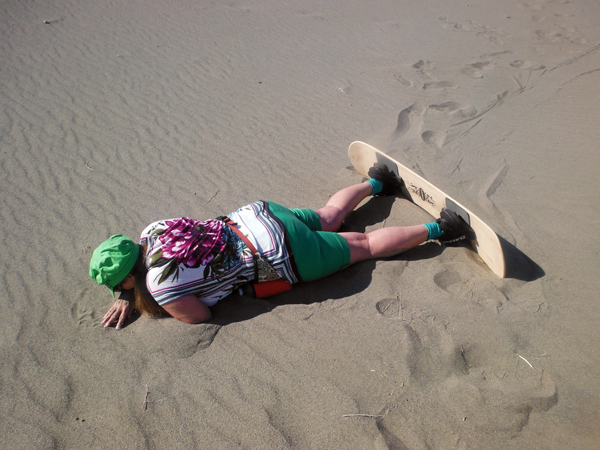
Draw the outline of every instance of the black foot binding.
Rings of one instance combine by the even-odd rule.
[[[439,224],[441,230],[444,232],[442,236],[438,238],[439,242],[446,245],[458,242],[466,239],[469,240],[475,239],[475,234],[472,228],[459,216],[454,211],[444,208],[443,208],[440,214],[440,218],[435,221]]]
[[[376,162],[373,167],[370,168],[368,172],[368,176],[383,183],[383,188],[381,192],[375,195],[381,196],[401,195],[402,191],[401,189],[404,184],[403,179],[394,173],[384,164],[380,162]]]

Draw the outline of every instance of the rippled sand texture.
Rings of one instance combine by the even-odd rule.
[[[157,1],[68,2],[3,2],[0,6],[0,156],[2,241],[0,295],[0,448],[297,449],[532,449],[597,448],[600,438],[600,335],[598,331],[600,162],[599,154],[600,7],[595,0],[478,2],[414,1],[257,2]],[[366,262],[268,301],[232,297],[215,306],[213,322],[190,327],[171,319],[134,318],[121,332],[101,328],[100,321],[111,299],[86,276],[92,249],[111,234],[123,233],[135,238],[151,221],[185,215],[200,219],[213,218],[262,197],[294,207],[319,207],[338,189],[362,179],[348,169],[347,145],[357,138],[377,146],[420,173],[480,215],[500,234],[506,250],[509,277],[498,280],[469,250],[427,244],[390,260]],[[349,218],[345,229],[362,230],[430,221],[425,213],[402,199],[371,199]]]

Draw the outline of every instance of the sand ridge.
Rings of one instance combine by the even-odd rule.
[[[599,6],[593,1],[357,2],[140,2],[5,2],[0,8],[0,154],[2,234],[0,412],[1,448],[349,448],[403,449],[538,448],[595,448],[599,441],[600,399],[597,291],[599,259],[594,237],[599,230],[597,91],[600,74]],[[348,168],[347,145],[361,139],[391,154],[476,212],[500,234],[507,252],[508,278],[498,279],[468,250],[429,243],[393,259],[367,262],[268,300],[233,297],[217,304],[211,323],[192,326],[167,319],[134,318],[120,333],[99,326],[111,298],[87,277],[92,248],[115,232],[135,237],[151,221],[185,215],[201,219],[216,217],[262,197],[294,207],[320,207],[334,191],[362,179]],[[432,218],[403,199],[378,198],[366,200],[348,220],[344,229],[360,231],[425,222]]]

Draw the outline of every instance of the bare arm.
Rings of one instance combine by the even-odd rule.
[[[162,305],[163,309],[169,313],[173,317],[183,322],[190,324],[195,324],[207,321],[212,317],[212,315],[208,307],[194,295],[188,295]]]

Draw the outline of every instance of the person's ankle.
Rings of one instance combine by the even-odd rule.
[[[383,182],[373,178],[370,179],[365,182],[370,184],[372,188],[372,192],[371,195],[375,195],[379,194],[382,190],[383,188]]]
[[[438,223],[436,222],[431,222],[429,223],[424,223],[428,230],[428,236],[427,240],[436,239],[442,236],[444,232],[441,229]]]

